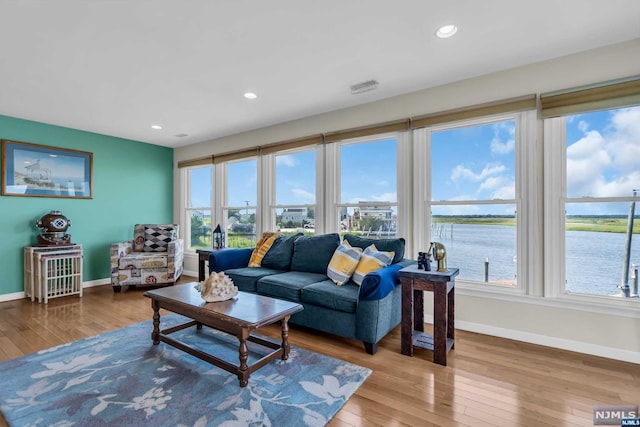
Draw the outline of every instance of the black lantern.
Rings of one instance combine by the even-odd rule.
[[[225,233],[223,229],[221,227],[219,223],[216,228],[213,230],[212,247],[215,249],[221,249],[225,247]]]

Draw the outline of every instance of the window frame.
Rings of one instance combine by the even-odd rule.
[[[580,306],[587,310],[607,313],[615,308],[617,314],[628,309],[637,312],[639,299],[605,295],[588,294],[566,291],[566,245],[565,241],[566,231],[566,204],[570,203],[591,202],[599,203],[640,201],[640,196],[618,197],[567,197],[567,148],[566,115],[543,118],[544,152],[544,201],[545,205],[544,218],[545,227],[544,236],[547,248],[544,252],[544,294],[545,298]],[[606,108],[613,111],[624,106]]]
[[[200,211],[205,210],[211,212],[211,217],[212,227],[215,219],[213,207],[215,194],[214,186],[215,176],[215,165],[211,164],[201,165],[189,166],[182,169],[180,176],[183,183],[183,200],[181,212],[182,224],[184,224],[181,236],[185,242],[185,246],[184,250],[191,253],[195,253],[196,249],[193,248],[191,240],[191,213],[194,211]],[[196,169],[203,169],[205,168],[211,168],[211,183],[210,190],[211,192],[210,199],[213,205],[208,207],[200,206],[189,206],[191,202],[191,183],[192,177],[191,172]]]
[[[396,236],[404,236],[406,243],[405,258],[413,258],[413,252],[411,251],[412,231],[408,220],[411,207],[410,187],[409,185],[412,172],[411,151],[411,131],[397,131],[391,132],[341,140],[325,144],[325,156],[324,163],[326,164],[324,185],[326,185],[325,202],[325,219],[324,223],[326,232],[342,233],[340,225],[340,210],[344,207],[357,207],[370,205],[342,203],[341,194],[342,146],[371,143],[388,139],[396,139],[396,202],[376,202],[375,206],[385,206],[396,207]]]
[[[491,115],[465,120],[444,123],[414,130],[414,168],[415,172],[414,191],[414,228],[417,238],[413,249],[414,253],[426,250],[429,246],[431,240],[432,206],[494,204],[510,204],[515,206],[516,224],[516,275],[517,279],[515,287],[456,278],[456,286],[470,294],[484,296],[488,294],[505,295],[521,295],[542,296],[542,288],[539,278],[542,271],[542,265],[536,262],[536,254],[540,253],[541,212],[537,202],[538,192],[536,175],[538,170],[536,135],[537,123],[535,109],[519,112]],[[514,121],[516,126],[515,137],[515,193],[513,199],[477,200],[458,201],[454,200],[438,201],[432,200],[431,191],[432,186],[430,168],[433,161],[431,151],[431,135],[436,132],[490,124],[509,120]]]
[[[262,214],[265,227],[270,230],[274,230],[277,228],[276,219],[276,210],[286,208],[313,208],[315,221],[315,234],[320,234],[318,230],[323,229],[321,221],[318,221],[318,212],[322,210],[322,199],[320,189],[319,181],[324,175],[319,171],[319,167],[322,163],[323,151],[322,145],[316,144],[317,145],[306,146],[283,150],[267,154],[260,156],[262,161],[264,175],[263,177],[263,187],[264,193]],[[315,204],[305,204],[291,205],[277,204],[276,192],[277,186],[276,182],[277,178],[276,157],[280,155],[284,155],[300,153],[314,150],[315,158]]]

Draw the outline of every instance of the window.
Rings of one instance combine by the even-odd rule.
[[[542,293],[539,277],[542,267],[536,260],[539,242],[540,213],[537,202],[537,185],[536,111],[532,110],[483,117],[480,109],[475,119],[439,124],[415,130],[413,143],[414,159],[413,169],[414,187],[413,228],[418,237],[414,252],[428,250],[431,241],[443,243],[447,252],[447,264],[460,270],[457,282],[464,288],[483,291],[532,294],[537,295]]]
[[[556,234],[564,238],[555,245],[558,249],[556,256],[560,259],[555,272],[559,288],[549,290],[551,294],[582,295],[605,297],[629,296],[637,287],[637,267],[640,263],[640,225],[635,207],[640,184],[640,106],[568,115],[546,120],[545,127],[550,139],[545,148],[552,151],[547,161],[550,167],[556,167],[560,172],[557,177],[547,176],[547,184],[551,206],[556,206],[557,217],[565,220],[552,222]]]
[[[226,173],[226,201],[223,207],[223,218],[225,218],[227,234],[226,239],[226,246],[232,248],[241,248],[254,246],[256,242],[256,218],[258,187],[257,172],[257,159],[247,160],[223,163]]]
[[[516,121],[514,117],[506,120],[447,128],[434,129],[431,133],[430,201],[431,211],[431,239],[444,244],[447,250],[448,266],[457,266],[460,270],[459,279],[496,285],[515,286],[517,277],[516,261],[517,257],[516,145]]]
[[[213,166],[206,166],[204,167],[187,168],[187,193],[186,207],[187,229],[180,233],[186,243],[186,247],[192,250],[211,247],[212,201],[212,182]]]
[[[308,149],[304,151],[280,153],[275,155],[275,207],[275,228],[284,234],[292,234],[302,231],[308,234],[314,233],[316,226],[315,217],[316,203],[316,151]]]
[[[335,219],[341,232],[357,233],[367,237],[376,238],[396,237],[397,233],[398,222],[397,181],[398,169],[397,165],[398,151],[398,142],[395,136],[383,139],[361,142],[342,142],[339,146],[340,175],[339,186],[339,202],[336,206]]]

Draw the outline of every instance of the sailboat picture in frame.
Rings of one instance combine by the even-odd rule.
[[[93,154],[88,152],[14,141],[2,140],[2,196],[9,196],[78,198],[85,199],[91,199],[93,186],[92,177],[92,168]]]

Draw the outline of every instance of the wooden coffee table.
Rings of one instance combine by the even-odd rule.
[[[300,304],[244,292],[240,292],[231,300],[207,303],[202,299],[193,282],[185,284],[151,290],[144,293],[145,296],[151,298],[153,311],[153,331],[151,335],[154,346],[162,341],[238,376],[241,388],[247,385],[250,374],[271,361],[279,357],[283,360],[287,360],[290,350],[288,339],[288,321],[291,315],[303,309]],[[235,365],[203,351],[171,338],[168,334],[193,326],[201,329],[203,325],[237,336],[239,343],[239,365]],[[192,321],[160,331],[160,316],[159,312],[161,308],[193,319]],[[281,343],[253,335],[252,332],[259,328],[281,320]],[[254,342],[274,350],[249,366],[247,341]]]

